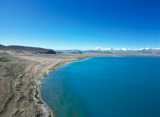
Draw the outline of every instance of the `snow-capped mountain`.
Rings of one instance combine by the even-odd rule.
[[[89,53],[106,53],[110,54],[113,53],[117,54],[115,53],[122,54],[160,54],[160,48],[156,48],[152,49],[148,47],[146,48],[135,49],[129,48],[118,48],[112,49],[114,48],[107,48],[98,47],[89,49],[81,50],[56,50],[57,53],[74,53],[78,54]]]
[[[93,48],[83,51],[84,52],[101,53],[101,52],[105,53],[103,52],[108,53],[120,53],[135,54],[160,54],[160,48],[154,48],[152,49],[148,47],[146,48],[135,49],[129,48],[118,48],[112,49],[114,48],[109,48],[95,47],[97,48]]]
[[[146,48],[135,49],[129,48],[118,48],[112,49],[114,48],[107,48],[98,47],[94,48],[88,50],[102,51],[133,51],[146,50],[160,50],[160,48],[156,48],[152,49],[148,47]]]
[[[114,50],[111,48],[105,48],[98,47],[90,49],[91,50],[103,51]]]

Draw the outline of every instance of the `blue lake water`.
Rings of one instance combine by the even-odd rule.
[[[42,80],[43,84],[41,90],[42,97],[51,107],[56,113],[57,117],[160,117],[160,57],[95,57],[71,63],[67,65],[63,66],[52,72],[45,78]]]

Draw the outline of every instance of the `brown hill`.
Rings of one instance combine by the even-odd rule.
[[[36,54],[56,54],[56,52],[55,51],[51,49],[47,49],[35,47],[18,46],[16,45],[10,46],[5,46],[0,44],[0,50],[2,54],[2,52],[5,53],[21,53]]]

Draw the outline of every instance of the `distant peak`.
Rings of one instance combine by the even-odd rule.
[[[160,48],[154,48],[152,49],[148,47],[146,48],[135,49],[129,48],[114,48],[116,49],[110,48],[103,48],[99,46],[98,47],[89,49],[89,50],[102,51],[107,51],[111,50],[115,51],[113,50],[118,51],[132,51],[145,50],[160,50]]]

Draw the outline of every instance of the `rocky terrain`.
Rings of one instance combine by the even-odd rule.
[[[37,62],[33,62],[24,60],[10,56],[6,55],[0,55],[1,60],[0,61],[0,116],[3,117],[13,117],[17,116],[30,117],[34,117],[42,115],[42,113],[39,108],[38,108],[34,102],[33,98],[34,88],[35,83],[31,80],[35,77],[36,77],[37,71],[38,69],[36,65],[38,64]],[[5,57],[5,61],[1,59]]]

